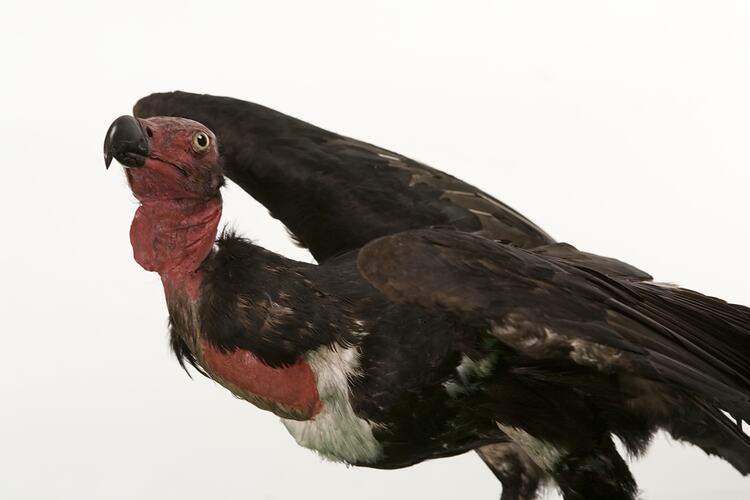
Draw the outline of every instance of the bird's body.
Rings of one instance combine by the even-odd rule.
[[[278,414],[298,442],[328,458],[356,465],[389,468],[402,467],[430,458],[452,455],[506,439],[491,418],[475,418],[472,403],[477,378],[496,368],[495,353],[480,328],[463,328],[447,313],[435,312],[419,306],[392,303],[362,277],[356,266],[356,250],[319,266],[287,259],[233,235],[223,235],[211,252],[205,250],[216,234],[220,211],[211,203],[205,214],[196,215],[191,205],[170,206],[170,216],[159,218],[144,216],[150,209],[141,207],[130,232],[138,263],[162,275],[171,322],[172,346],[182,362],[190,362],[240,397]],[[190,231],[200,236],[186,245],[173,226],[163,224],[163,219],[186,220],[191,216]],[[195,269],[167,267],[161,262],[201,262]],[[475,368],[469,354],[484,366],[484,371]],[[178,245],[160,245],[160,241],[179,241]],[[156,264],[149,258],[157,254],[161,257]]]
[[[173,339],[179,353],[239,396],[279,415],[291,434],[302,445],[315,450],[327,458],[351,464],[387,468],[402,467],[430,458],[460,453],[504,438],[492,419],[475,418],[471,409],[470,373],[461,378],[462,358],[469,351],[480,359],[494,357],[494,351],[488,348],[483,334],[477,329],[462,329],[446,314],[430,312],[423,307],[391,303],[361,277],[356,267],[356,255],[347,255],[321,266],[294,261],[272,253],[233,235],[225,235],[200,269],[201,285],[200,300],[192,300],[187,293],[179,293],[168,299]],[[464,425],[454,425],[458,418]]]
[[[104,149],[127,165],[130,185],[141,204],[130,230],[136,261],[162,276],[171,320],[172,346],[179,358],[193,364],[240,397],[279,415],[297,442],[331,459],[362,466],[394,468],[478,449],[504,483],[504,498],[533,498],[540,475],[552,476],[567,500],[585,498],[633,499],[637,486],[611,440],[617,435],[632,453],[642,451],[655,431],[662,429],[730,462],[742,473],[750,473],[750,440],[720,409],[746,420],[750,415],[750,310],[690,291],[651,283],[649,275],[621,262],[577,251],[552,239],[513,210],[460,181],[396,155],[359,142],[341,141],[293,121],[279,121],[265,139],[250,142],[249,152],[227,123],[217,123],[219,142],[228,137],[221,154],[211,131],[199,123],[179,118],[121,119],[112,126]],[[321,262],[316,265],[292,261],[229,233],[216,239],[221,207],[222,166],[279,216]],[[298,157],[283,168],[289,179],[274,178],[274,160]],[[352,220],[335,223],[332,210],[350,211]],[[359,157],[354,175],[338,162]],[[153,102],[140,105],[140,114],[153,115]],[[404,215],[377,218],[377,208]],[[491,241],[493,235],[506,236],[518,244]],[[199,97],[193,110],[211,114]],[[288,142],[297,133],[309,149]],[[300,191],[299,205],[282,195]]]
[[[633,451],[641,451],[656,428],[668,426],[679,414],[690,423],[691,413],[701,408],[692,399],[654,380],[596,369],[596,364],[608,361],[609,351],[602,346],[603,360],[592,346],[582,344],[566,359],[552,362],[544,356],[527,355],[498,340],[498,327],[482,321],[472,324],[445,310],[391,301],[365,279],[356,264],[361,251],[354,251],[320,265],[294,261],[266,250],[232,234],[226,234],[188,279],[173,276],[165,281],[175,351],[238,396],[279,415],[298,443],[330,459],[356,465],[383,468],[402,467],[428,459],[458,454],[487,444],[507,442],[510,436],[525,443],[536,461],[552,474],[568,451],[608,448],[610,432],[621,436]],[[553,339],[539,338],[537,349],[566,348]],[[518,256],[534,258],[529,251]]]

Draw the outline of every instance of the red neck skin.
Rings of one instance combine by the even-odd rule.
[[[160,274],[167,296],[171,296],[176,292],[182,292],[195,301],[198,297],[201,281],[200,265],[210,253],[214,243],[222,210],[221,194],[207,200],[186,198],[171,200],[145,200],[137,210],[131,225],[130,237],[135,259],[143,268]]]

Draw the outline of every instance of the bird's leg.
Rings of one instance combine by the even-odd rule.
[[[550,472],[561,491],[565,500],[592,500],[596,499],[617,500],[635,500],[637,491],[637,487],[627,465],[617,451],[610,437],[601,440],[596,447],[566,452],[555,465]]]
[[[496,443],[479,448],[475,451],[489,467],[502,484],[501,500],[533,500],[537,498],[537,491],[543,472],[516,443]]]

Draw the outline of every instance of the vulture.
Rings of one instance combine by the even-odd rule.
[[[138,205],[129,233],[136,262],[161,276],[169,314],[171,347],[184,368],[188,363],[239,397],[276,414],[297,442],[326,458],[353,465],[389,469],[476,450],[502,482],[502,500],[534,499],[540,482],[551,480],[566,499],[636,499],[637,484],[612,440],[616,436],[631,454],[643,453],[655,431],[662,430],[732,464],[741,474],[750,474],[750,439],[741,428],[750,415],[750,309],[693,291],[654,282],[648,274],[618,260],[587,253],[553,239],[521,214],[471,185],[399,154],[327,131],[259,105],[228,98],[178,92],[152,95],[137,102],[133,116],[122,116],[111,124],[104,141],[105,163],[121,162]],[[219,231],[224,176],[232,179],[283,222],[300,245],[308,247],[318,264],[294,261],[264,249],[228,230]]]

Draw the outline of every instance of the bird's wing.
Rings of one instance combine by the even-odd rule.
[[[378,239],[362,248],[358,257],[358,268],[365,278],[392,300],[453,312],[465,321],[486,326],[497,339],[531,357],[539,359],[565,359],[607,373],[628,373],[678,386],[744,419],[750,418],[750,309],[730,304],[688,290],[609,276],[587,266],[585,261],[537,253],[460,232],[428,229],[406,232]]]
[[[609,277],[640,281],[648,281],[652,280],[652,276],[645,272],[629,264],[610,257],[605,257],[590,253],[581,251],[567,243],[554,243],[534,248],[532,252],[555,259],[559,259],[605,275]]]
[[[529,248],[555,243],[553,239],[521,214],[484,192],[456,178],[394,152],[331,132],[257,104],[226,97],[175,92],[153,94],[138,101],[133,113],[140,118],[161,115],[186,117],[201,122],[216,133],[225,163],[226,175],[269,209],[272,216],[281,220],[300,244],[308,248],[319,262],[357,248],[378,237],[407,230],[432,226],[445,226],[495,239],[509,241],[520,247]]]

